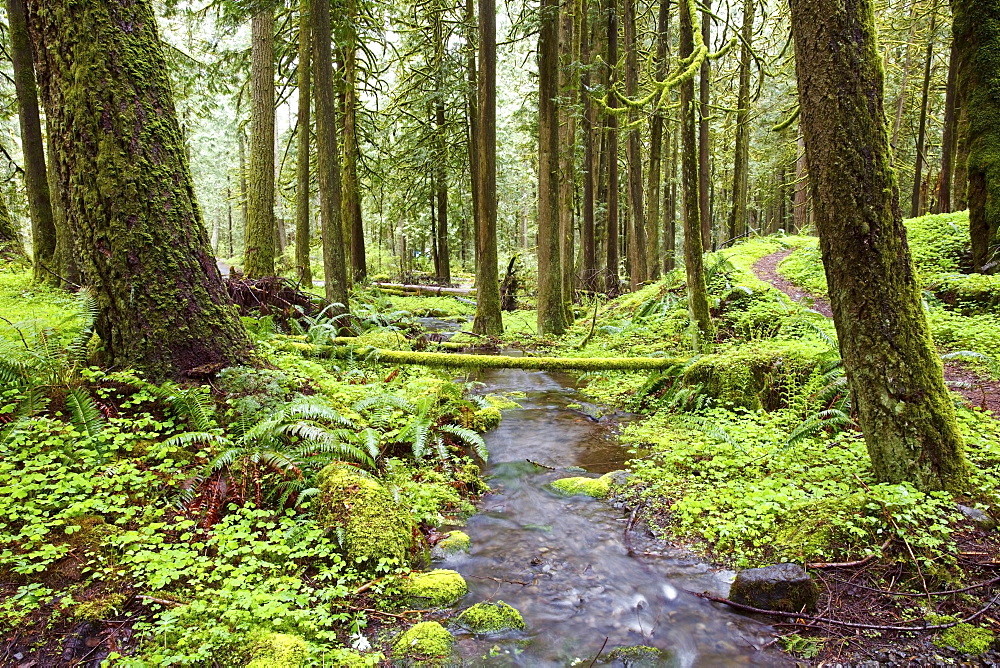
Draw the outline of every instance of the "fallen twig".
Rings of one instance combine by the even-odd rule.
[[[877,557],[891,544],[892,536],[881,546],[878,554],[873,554],[859,560],[846,562],[827,562],[807,563],[806,567],[810,569],[844,568],[861,566],[865,565]]]
[[[587,668],[590,668],[595,665],[596,662],[603,652],[608,642],[609,638],[610,637],[606,637],[599,651]]]

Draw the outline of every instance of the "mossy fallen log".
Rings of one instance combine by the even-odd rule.
[[[382,290],[403,292],[418,295],[459,295],[464,296],[475,295],[477,291],[475,287],[465,288],[454,288],[442,286],[390,283],[384,282],[376,282],[372,285]]]
[[[575,371],[640,371],[669,368],[685,361],[678,358],[635,357],[631,358],[569,358],[547,357],[516,357],[496,355],[484,355],[401,351],[352,346],[318,346],[290,341],[278,347],[281,349],[319,357],[334,358],[356,357],[388,364],[414,364],[432,367],[480,369],[489,368],[505,368],[550,371],[570,370]]]

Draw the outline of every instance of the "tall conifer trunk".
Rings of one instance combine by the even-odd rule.
[[[65,158],[57,162],[68,217],[81,252],[82,265],[100,310],[96,327],[110,366],[139,368],[153,379],[182,375],[186,371],[205,367],[218,368],[249,361],[251,344],[222,283],[195,198],[152,5],[146,0],[111,2],[77,2],[73,0],[32,0],[28,6],[49,130]]]
[[[247,205],[247,224],[244,257],[244,269],[247,276],[253,278],[275,275],[275,240],[274,193],[275,152],[274,143],[275,132],[274,41],[275,22],[273,10],[265,9],[254,14],[251,21],[251,122],[249,154]]]
[[[750,108],[750,78],[751,72],[753,28],[757,0],[745,0],[743,7],[743,21],[741,31],[741,48],[737,105],[733,179],[732,204],[728,224],[728,235],[730,239],[736,239],[746,234],[749,187],[749,158],[750,126],[749,122]]]
[[[618,119],[614,112],[607,115],[606,128],[606,154],[608,175],[606,197],[607,205],[606,228],[606,259],[604,292],[611,297],[618,296],[620,289],[619,266],[619,212]],[[618,59],[618,26],[616,0],[608,0],[607,37],[608,89],[613,91],[616,80],[615,66]],[[613,109],[617,107],[617,97],[612,91],[608,97],[608,106]]]
[[[646,216],[646,264],[649,280],[658,280],[660,276],[660,240],[662,159],[664,143],[664,110],[657,110],[650,116],[650,141],[648,178],[646,192],[647,199]],[[669,40],[669,1],[661,0],[659,4],[654,69],[657,81],[663,81],[667,73],[667,56]]]
[[[630,210],[627,245],[629,261],[630,286],[634,292],[647,278],[646,251],[646,220],[644,202],[642,168],[643,162],[636,114],[633,109],[628,115],[629,127],[626,149],[628,168],[628,186]],[[631,98],[637,97],[638,89],[638,60],[636,30],[636,21],[634,0],[623,0],[624,43],[626,63],[626,94]]]
[[[950,48],[949,68],[946,87],[946,94],[941,153],[941,166],[939,192],[935,206],[934,213],[946,213],[952,211],[952,183],[954,171],[954,157],[956,145],[956,130],[957,124],[956,101],[956,94],[957,58],[954,43]]]
[[[359,154],[357,119],[358,96],[357,91],[357,35],[356,24],[358,20],[357,0],[345,0],[345,16],[342,21],[345,29],[345,43],[343,47],[343,169],[341,174],[342,182],[342,215],[345,240],[349,241],[350,270],[348,274],[349,280],[363,280],[367,274],[366,248],[357,170]]]
[[[921,105],[918,126],[918,134],[916,146],[916,154],[913,185],[911,199],[910,217],[918,217],[921,212],[921,195],[923,167],[926,161],[924,154],[930,85],[934,45],[934,35],[936,24],[936,15],[937,7],[935,2],[931,16],[928,41],[926,49],[924,75],[922,85]]]
[[[298,144],[297,167],[295,256],[299,280],[307,287],[312,287],[312,277],[310,255],[310,143],[311,58],[312,46],[309,7],[310,0],[300,0],[299,9],[298,92]]]
[[[698,172],[700,219],[703,250],[707,251],[712,249],[712,231],[710,151],[710,118],[711,114],[710,101],[711,66],[709,59],[705,58],[701,64],[699,79],[698,148]],[[711,19],[708,10],[702,13],[701,31],[703,44],[711,48]],[[706,0],[705,4],[706,10],[711,9],[711,0]]]
[[[911,482],[923,489],[961,490],[967,482],[967,473],[953,405],[943,381],[942,365],[932,343],[902,221],[883,105],[884,84],[871,0],[852,0],[837,6],[825,0],[790,0],[800,106],[820,243],[844,368],[876,477],[883,482]]]

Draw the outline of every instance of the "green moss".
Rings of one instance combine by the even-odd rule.
[[[457,621],[464,627],[473,633],[482,634],[500,633],[508,631],[525,630],[525,624],[522,616],[518,610],[502,601],[478,603],[466,609],[457,617]]]
[[[429,572],[412,574],[404,583],[402,587],[402,592],[409,604],[427,607],[440,607],[449,606],[457,602],[468,590],[467,584],[463,577],[455,571],[444,569],[436,569]]]
[[[80,602],[73,606],[72,610],[72,614],[75,618],[90,621],[95,621],[107,619],[114,615],[116,610],[125,602],[125,595],[118,593],[113,593],[86,601]]]
[[[612,661],[617,661],[622,663],[625,667],[649,666],[655,666],[662,665],[664,659],[664,655],[662,651],[656,648],[642,645],[635,645],[616,648],[609,653],[608,658]]]
[[[948,647],[965,654],[981,654],[989,649],[995,641],[995,636],[990,630],[967,623],[961,623],[944,630],[933,640],[933,644],[939,647]]]
[[[486,408],[481,409],[474,412],[473,417],[474,421],[473,428],[481,432],[487,432],[499,426],[502,416],[500,409],[491,406]]]
[[[251,660],[247,665],[247,668],[298,668],[306,663],[309,656],[308,646],[304,640],[297,636],[281,633],[269,633],[260,638],[255,644]]]
[[[461,531],[452,531],[442,540],[437,543],[435,548],[445,554],[452,554],[460,552],[469,552],[471,545],[471,541],[468,535]]]
[[[551,485],[555,490],[563,494],[571,496],[576,495],[585,495],[600,499],[604,498],[609,494],[611,482],[605,475],[599,478],[573,477],[564,478],[553,481]]]
[[[436,666],[445,665],[451,656],[454,643],[454,638],[451,633],[437,622],[430,621],[418,623],[401,634],[395,641],[392,647],[394,658],[398,661],[411,662],[415,661],[424,666]]]
[[[341,464],[330,464],[317,475],[317,485],[320,490],[318,517],[323,525],[336,529],[343,538],[343,546],[349,560],[368,568],[381,569],[404,563],[412,543],[412,521],[404,510],[394,502],[389,492],[381,485],[352,467]]]

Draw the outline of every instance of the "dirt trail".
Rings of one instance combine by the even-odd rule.
[[[980,375],[952,361],[946,361],[944,366],[945,378],[950,388],[962,395],[971,405],[981,407],[1000,417],[1000,383]],[[812,309],[832,319],[832,312],[829,301],[823,297],[815,295],[794,284],[778,273],[777,267],[780,262],[793,253],[795,249],[784,249],[761,258],[753,265],[752,270],[759,279],[768,283],[797,302],[807,298],[812,300]]]

